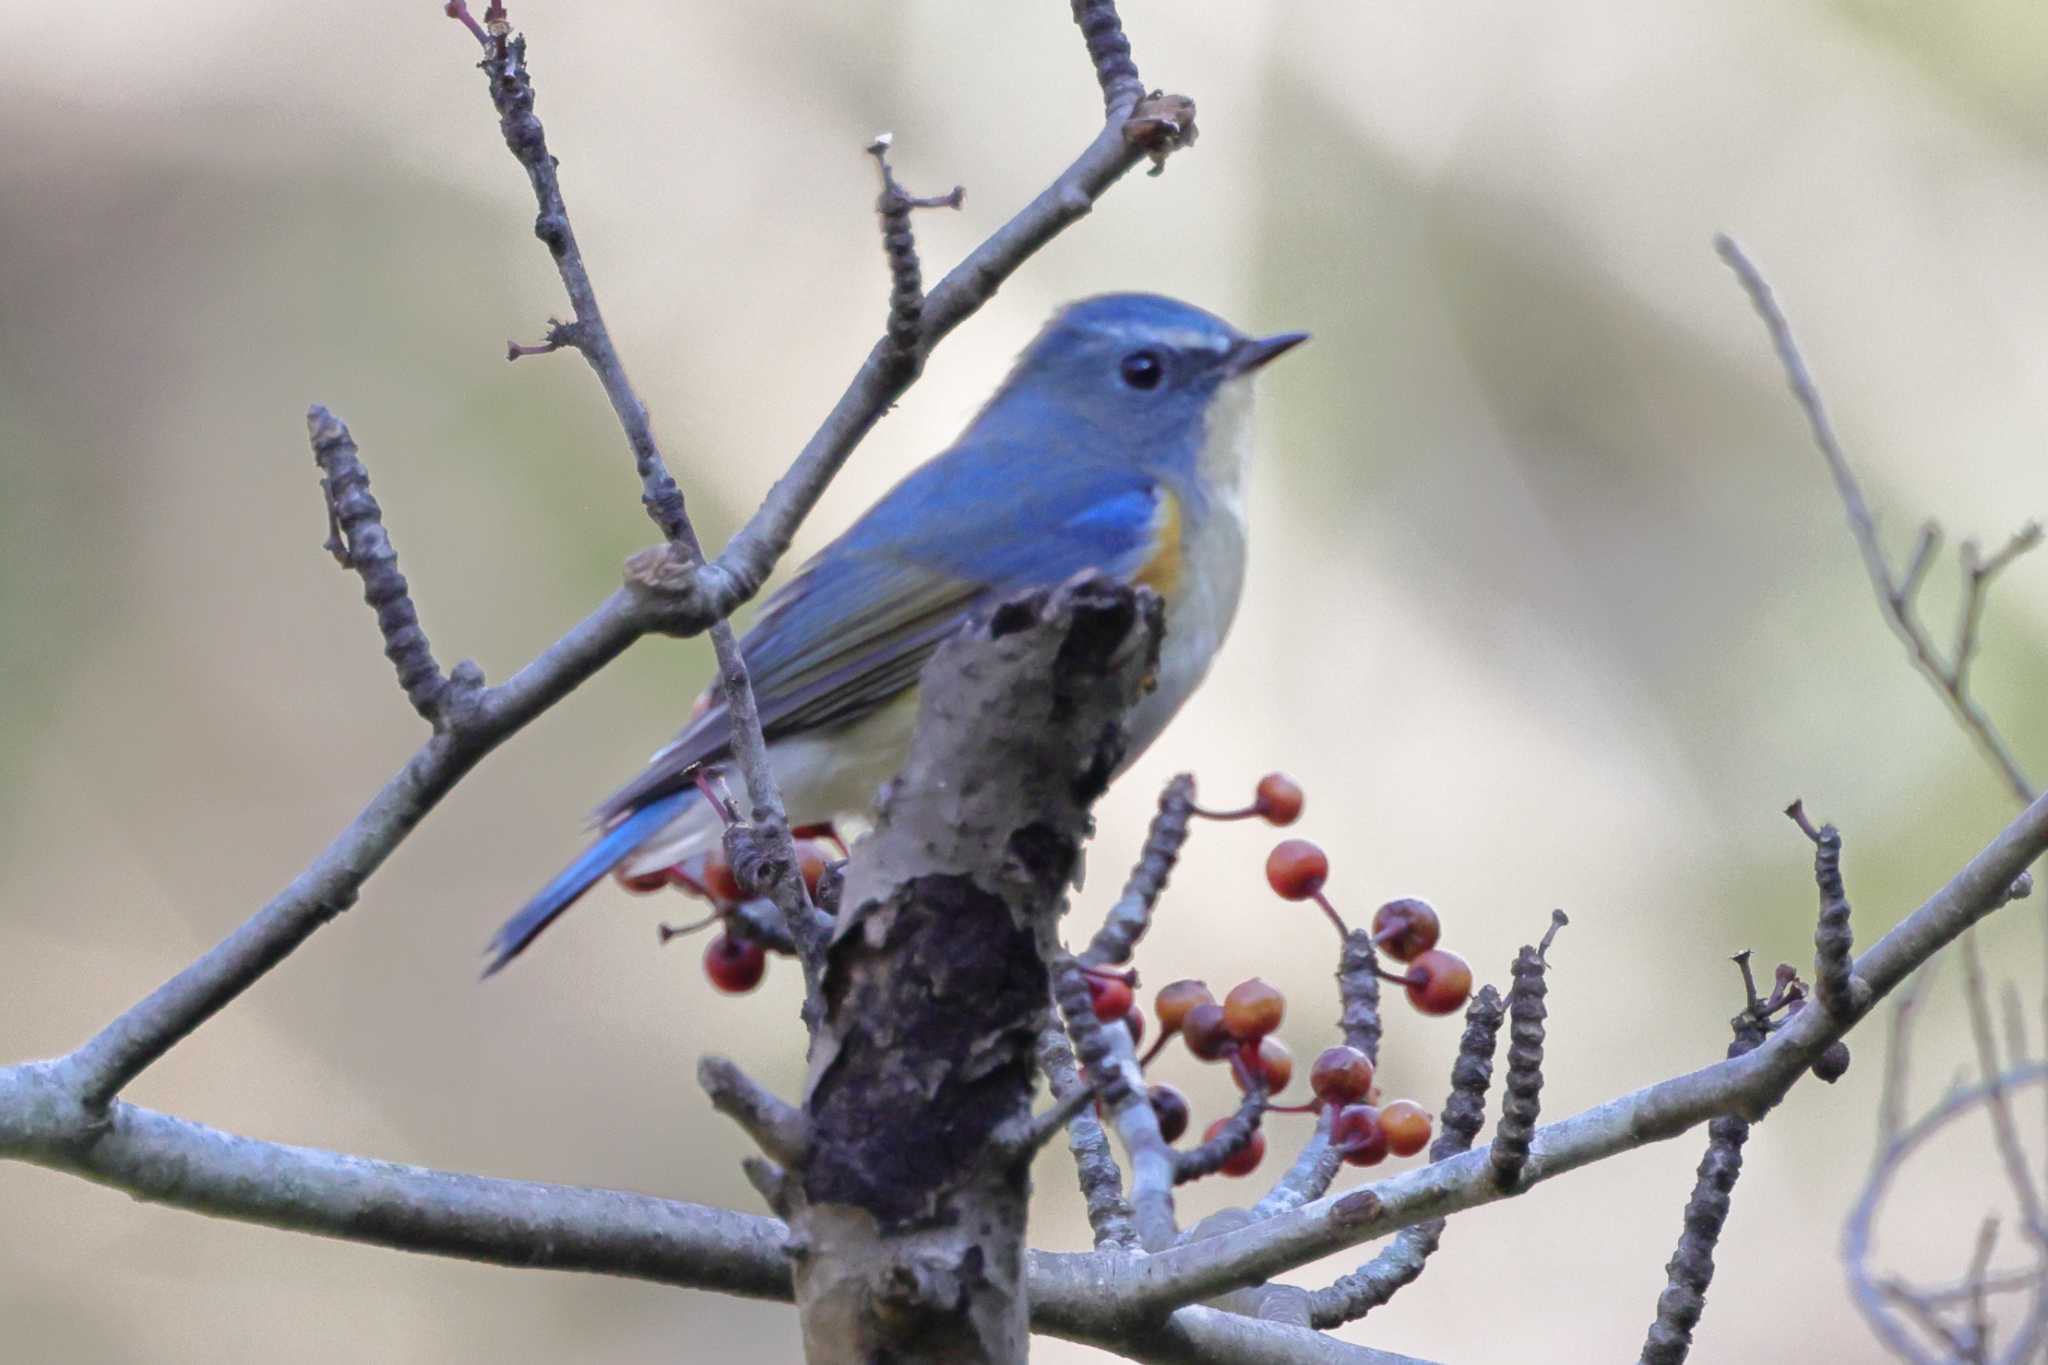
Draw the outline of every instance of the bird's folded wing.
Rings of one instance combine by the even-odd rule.
[[[1028,452],[958,447],[902,482],[845,535],[804,566],[797,578],[775,595],[741,643],[767,739],[848,724],[878,709],[908,689],[938,646],[972,614],[1017,591],[1053,586],[1091,567],[1123,579],[1139,574],[1154,555],[1169,496],[1135,468],[1083,466],[1029,457]],[[730,729],[724,706],[714,700],[648,767],[603,803],[596,815],[601,823],[685,785],[694,766],[726,755]]]

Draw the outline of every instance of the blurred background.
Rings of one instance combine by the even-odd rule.
[[[1107,804],[1075,935],[1093,926],[1169,773],[1192,768],[1218,804],[1280,767],[1307,785],[1305,832],[1333,849],[1332,893],[1358,916],[1396,893],[1432,898],[1454,946],[1494,980],[1558,905],[1574,918],[1552,955],[1549,1116],[1720,1057],[1739,996],[1729,953],[1810,957],[1810,847],[1778,812],[1793,795],[1844,828],[1860,940],[1906,914],[2010,816],[2010,801],[1881,624],[1828,478],[1710,234],[1736,233],[1784,298],[1897,556],[1924,515],[1993,544],[2048,505],[2048,136],[2048,12],[2022,3],[1630,4],[1207,6],[1128,0],[1124,14],[1146,79],[1198,97],[1202,139],[1158,180],[1133,175],[954,337],[832,490],[798,546],[809,551],[960,427],[1055,304],[1106,288],[1168,291],[1257,329],[1316,333],[1265,381],[1249,596],[1212,681]],[[623,444],[586,367],[568,356],[504,363],[564,303],[463,34],[430,0],[356,7],[26,1],[0,20],[0,1058],[66,1050],[256,909],[340,828],[420,739],[351,579],[333,566],[302,412],[319,400],[353,424],[438,652],[504,677],[594,604],[649,535]],[[887,127],[912,190],[967,186],[965,211],[917,218],[933,276],[1033,195],[1097,129],[1099,99],[1065,5],[520,3],[544,116],[607,314],[707,536],[721,541],[805,440],[880,329],[886,298],[864,141]],[[783,962],[751,997],[713,997],[690,943],[657,951],[653,923],[692,908],[604,888],[512,972],[479,987],[477,951],[500,919],[579,845],[583,813],[678,725],[709,667],[704,644],[648,641],[484,764],[335,924],[133,1087],[130,1098],[243,1133],[433,1165],[759,1207],[737,1172],[744,1145],[691,1082],[701,1051],[728,1051],[786,1095],[801,1083],[796,973]],[[789,1310],[623,1281],[483,1268],[199,1219],[23,1165],[0,1165],[0,1311],[11,1360],[599,1361],[796,1355]],[[1346,1335],[1446,1360],[1628,1358],[1651,1316],[1703,1140],[1688,1135],[1456,1220],[1425,1280]],[[1871,1028],[1840,1086],[1806,1085],[1753,1136],[1702,1334],[1703,1359],[1877,1356],[1844,1291],[1836,1240],[1871,1153],[1883,1047]],[[1151,981],[1264,973],[1294,1000],[1284,1036],[1304,1058],[1334,1038],[1333,946],[1321,919],[1264,891],[1264,828],[1199,828],[1139,965]],[[1879,1236],[1886,1270],[1951,1278],[2003,1196],[1982,1124],[1967,1124],[1910,1170]],[[2048,559],[2034,559],[1995,592],[1976,686],[2036,775],[2048,774]],[[1384,1084],[1438,1106],[1458,1027],[1395,1012]],[[1971,1056],[1950,968],[1925,1011],[1915,1105],[1927,1105]],[[2041,997],[2039,898],[1987,928],[1991,960]],[[1086,1245],[1068,1158],[1042,1161],[1035,1242]],[[1230,1102],[1229,1082],[1175,1052],[1160,1064],[1209,1118]],[[1945,637],[1958,579],[1946,556],[1927,597]],[[1185,1196],[1197,1213],[1255,1192],[1215,1180]],[[1044,1361],[1101,1358],[1045,1341]],[[1365,1252],[1299,1275],[1324,1283]]]

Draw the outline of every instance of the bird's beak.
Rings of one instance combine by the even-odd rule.
[[[1247,339],[1236,344],[1226,358],[1225,369],[1228,375],[1239,375],[1258,369],[1285,352],[1310,339],[1310,334],[1303,332],[1290,332],[1257,339]]]

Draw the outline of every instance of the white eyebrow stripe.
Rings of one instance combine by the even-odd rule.
[[[1232,346],[1231,339],[1219,337],[1213,332],[1188,329],[1144,329],[1127,326],[1094,328],[1102,335],[1133,343],[1165,344],[1179,350],[1207,352],[1218,355],[1226,354]]]

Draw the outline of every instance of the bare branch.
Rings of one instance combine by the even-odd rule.
[[[0,1067],[0,1153],[78,1175],[166,1206],[393,1249],[508,1266],[604,1274],[786,1302],[792,1289],[784,1223],[771,1218],[620,1191],[485,1178],[245,1138],[118,1101],[97,1114],[87,1111],[53,1063]],[[1417,1365],[1408,1358],[1341,1343],[1314,1333],[1205,1309],[1184,1309],[1157,1325],[1135,1332],[1110,1304],[1040,1296],[1033,1287],[1033,1327],[1043,1332],[1114,1347],[1133,1360],[1168,1365]]]
[[[1150,1256],[1095,1291],[1128,1294],[1135,1311],[1160,1311],[1267,1279],[1311,1260],[1407,1226],[1503,1197],[1490,1176],[1490,1152],[1485,1148],[1409,1172],[1206,1241],[1198,1248],[1176,1247]],[[1817,1009],[1794,1016],[1756,1051],[1655,1084],[1538,1130],[1518,1188],[1524,1189],[1610,1155],[1678,1135],[1709,1119],[1730,1114],[1755,1120],[1775,1105],[1825,1048],[1851,1025]],[[2017,874],[2048,847],[2048,798],[2034,803],[1937,892],[1859,958],[1855,970],[1871,984],[1873,1002],[1901,984],[1912,971],[2005,899]]]
[[[1355,927],[1345,933],[1336,980],[1342,1006],[1339,1024],[1346,1043],[1362,1053],[1377,1067],[1382,1025],[1379,1013],[1380,983],[1377,952],[1370,931]]]
[[[1976,934],[1963,934],[1960,950],[1963,969],[1963,988],[1986,1096],[1986,1106],[2006,1174],[2018,1204],[2025,1233],[2036,1247],[2048,1252],[2048,1223],[2044,1223],[2041,1195],[2032,1175],[2003,1080],[2004,1067],[2000,1060],[1988,993]]]
[[[1090,1107],[1084,1107],[1068,1125],[1069,1141],[1096,1246],[1135,1251],[1139,1244],[1130,1204],[1123,1196],[1122,1173],[1110,1149],[1106,1134]],[[1041,1032],[1038,1054],[1040,1065],[1055,1096],[1095,1093],[1081,1078],[1065,1030],[1051,1024]]]
[[[1814,876],[1820,900],[1815,940],[1815,988],[1822,1007],[1842,1018],[1855,1013],[1855,982],[1852,975],[1853,937],[1850,905],[1846,897],[1841,867],[1842,840],[1832,823],[1815,828],[1805,814],[1802,801],[1795,799],[1785,810],[1815,846]]]
[[[1087,967],[1117,966],[1129,961],[1137,944],[1149,926],[1151,915],[1186,842],[1194,809],[1195,785],[1191,775],[1181,773],[1169,781],[1162,792],[1139,857],[1120,895],[1079,960]]]
[[[364,583],[364,601],[375,610],[387,657],[396,669],[401,687],[417,712],[438,729],[447,724],[450,681],[442,675],[411,599],[408,582],[398,568],[396,551],[382,523],[382,510],[370,490],[369,477],[348,428],[323,406],[315,405],[308,411],[308,427],[315,460],[323,472],[322,486],[328,514],[329,534],[325,547],[342,567],[356,571]],[[458,666],[463,698],[470,698],[482,682],[482,674],[472,662]]]
[[[1708,1123],[1708,1143],[1683,1215],[1683,1229],[1667,1268],[1667,1285],[1658,1298],[1657,1312],[1639,1358],[1639,1365],[1681,1365],[1689,1353],[1715,1269],[1714,1252],[1730,1209],[1732,1190],[1741,1172],[1743,1148],[1751,1131],[1749,1120],[1728,1114]],[[1736,1032],[1727,1054],[1731,1058],[1742,1056],[1763,1043],[1767,1021],[1752,1008],[1736,1018]]]
[[[1966,687],[1969,657],[1974,646],[1984,590],[1991,576],[2040,540],[2041,527],[2030,522],[1992,560],[1978,563],[1973,547],[1965,550],[1966,600],[1955,653],[1945,661],[1917,614],[1916,595],[1941,538],[1938,525],[1925,523],[1903,579],[1896,581],[1878,538],[1874,520],[1783,313],[1763,275],[1731,237],[1720,235],[1715,238],[1716,251],[1736,276],[1768,332],[1791,391],[1807,418],[1814,442],[1828,464],[1884,618],[1907,649],[1914,666],[1944,698],[1953,713],[2021,802],[2031,802],[2035,793],[2002,734]]]
[[[95,1113],[81,1104],[60,1064],[36,1063],[0,1069],[0,1152],[122,1189],[140,1199],[219,1216],[393,1248],[502,1264],[615,1274],[763,1298],[788,1299],[792,1290],[780,1223],[768,1218],[622,1192],[491,1179],[248,1139],[118,1101]]]
[[[1468,1151],[1485,1119],[1485,1102],[1498,1035],[1507,1011],[1496,989],[1490,985],[1482,987],[1468,1005],[1458,1057],[1453,1067],[1450,1092],[1440,1118],[1439,1133],[1430,1150],[1431,1162],[1440,1162]],[[1309,1295],[1310,1325],[1328,1329],[1365,1316],[1419,1277],[1439,1243],[1447,1221],[1438,1217],[1400,1229],[1388,1246],[1360,1269]]]
[[[1241,1099],[1239,1106],[1217,1129],[1213,1136],[1191,1148],[1174,1152],[1173,1162],[1175,1183],[1186,1183],[1213,1174],[1252,1142],[1259,1132],[1267,1101],[1263,1078],[1255,1075],[1252,1086]]]
[[[893,361],[914,375],[922,360],[922,314],[924,302],[921,267],[910,222],[911,211],[918,208],[946,207],[958,210],[964,199],[964,190],[957,186],[945,196],[919,197],[908,194],[896,181],[887,156],[893,140],[886,132],[873,139],[866,150],[877,160],[882,186],[877,203],[885,252],[890,267],[892,286],[886,335]]]
[[[1169,1245],[1178,1233],[1173,1194],[1177,1152],[1163,1139],[1128,1029],[1106,1027],[1094,1014],[1086,979],[1077,960],[1069,958],[1054,967],[1054,996],[1085,1073],[1096,1080],[1102,1104],[1124,1148],[1131,1175],[1130,1202],[1140,1244],[1148,1249]]]
[[[1967,1278],[1961,1285],[1932,1290],[1910,1289],[1893,1280],[1878,1278],[1870,1264],[1875,1223],[1892,1183],[1909,1158],[1949,1124],[1989,1104],[1994,1092],[2008,1097],[2015,1090],[2048,1082],[2048,1063],[2033,1062],[2004,1071],[1995,1082],[1955,1089],[1921,1118],[1892,1132],[1881,1144],[1863,1188],[1843,1228],[1843,1257],[1854,1301],[1881,1342],[1908,1365],[1933,1365],[1933,1361],[1890,1311],[1895,1306],[1911,1311],[1924,1328],[1930,1325],[1919,1311],[1966,1299],[1976,1292]],[[2035,1273],[2022,1287],[2033,1290],[2035,1300],[2024,1336],[2036,1342],[2045,1300],[2043,1277]],[[2014,1344],[2034,1349],[2026,1339]],[[1984,1289],[1994,1287],[1987,1278]]]
[[[1343,1163],[1343,1151],[1333,1146],[1331,1141],[1338,1105],[1324,1105],[1318,1115],[1315,1129],[1289,1169],[1266,1195],[1250,1210],[1255,1220],[1301,1207],[1326,1193]]]
[[[1057,1098],[1052,1105],[1032,1117],[1028,1133],[1019,1147],[1019,1154],[1025,1156],[1034,1153],[1068,1128],[1071,1123],[1091,1107],[1096,1097],[1096,1092],[1085,1084],[1080,1088]]]
[[[104,1102],[293,951],[315,931],[353,903],[362,884],[469,770],[493,749],[624,650],[645,631],[647,619],[638,596],[629,590],[614,594],[591,615],[505,683],[479,692],[460,728],[433,735],[343,832],[279,895],[215,947],[110,1024],[66,1061],[88,1105]]]
[[[1503,1191],[1513,1192],[1517,1187],[1540,1112],[1541,1070],[1545,1038],[1546,954],[1556,932],[1568,922],[1562,910],[1554,910],[1550,927],[1537,946],[1523,946],[1512,967],[1513,980],[1507,1002],[1510,1041],[1501,1117],[1490,1149],[1493,1178]]]
[[[550,328],[548,347],[570,346],[582,353],[597,377],[626,436],[642,486],[642,504],[691,574],[702,572],[706,560],[679,489],[658,446],[646,408],[628,378],[603,317],[560,188],[556,158],[549,152],[538,116],[523,34],[491,48],[482,64],[507,146],[528,174],[539,210],[534,233],[550,249],[574,313],[574,321]],[[754,836],[766,856],[753,864],[760,874],[750,888],[774,901],[789,924],[805,969],[807,994],[815,994],[825,941],[800,876],[781,796],[769,759],[747,666],[729,623],[722,616],[707,625],[718,664],[718,684],[729,717],[732,753],[747,783]]]
[[[768,1158],[786,1167],[800,1163],[808,1141],[802,1112],[762,1087],[729,1059],[709,1055],[698,1062],[697,1079],[718,1112],[737,1122]]]

